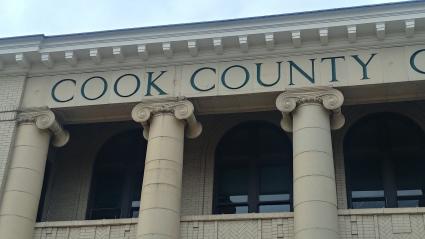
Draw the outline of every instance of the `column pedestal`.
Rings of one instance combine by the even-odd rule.
[[[41,112],[21,114],[18,125],[11,163],[6,182],[3,198],[0,209],[0,238],[5,239],[29,239],[33,238],[33,230],[36,218],[42,186],[51,132],[56,132],[54,143],[57,146],[63,146],[68,140],[69,136],[57,123],[52,112],[49,111],[45,112]]]
[[[338,239],[338,221],[336,188],[331,137],[331,129],[342,127],[344,120],[339,108],[343,102],[343,95],[338,91],[331,88],[305,88],[286,91],[279,96],[276,103],[278,108],[284,115],[281,124],[284,129],[293,133],[293,160],[294,220],[295,239]],[[329,116],[332,115],[332,124]]]
[[[188,101],[181,101],[180,102],[149,104],[139,104],[133,110],[132,115],[134,120],[141,123],[144,127],[144,134],[148,141],[141,198],[141,203],[137,233],[137,239],[175,239],[179,238],[180,230],[180,215],[183,160],[184,136],[186,124],[186,132],[189,137],[196,137],[201,133],[202,129],[201,125],[197,122],[193,115],[193,105]]]

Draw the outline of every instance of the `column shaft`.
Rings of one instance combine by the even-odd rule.
[[[141,199],[141,204],[137,234],[137,239],[175,239],[179,238],[180,224],[181,189],[182,185],[183,152],[185,121],[177,119],[174,114],[168,113],[158,113],[151,117],[149,130],[149,134],[145,165]]]
[[[337,201],[333,159],[329,111],[323,107],[321,103],[303,103],[298,106],[293,113],[293,146],[294,174],[293,178],[294,194],[294,207],[295,239],[338,239],[337,206]]]
[[[22,123],[17,128],[16,140],[13,150],[12,159],[6,182],[3,198],[0,210],[0,238],[5,239],[31,239],[32,237],[43,181],[45,167],[49,144],[50,136],[48,131],[38,129],[34,123]]]

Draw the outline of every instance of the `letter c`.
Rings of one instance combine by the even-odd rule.
[[[216,73],[216,69],[215,68],[207,67],[202,67],[204,68],[197,69],[192,75],[190,81],[192,88],[193,88],[198,91],[204,92],[209,91],[215,88],[215,84],[214,84],[210,87],[206,89],[202,89],[197,86],[195,82],[195,78],[198,73],[204,70],[210,70]]]
[[[425,49],[420,49],[422,50],[417,50],[419,51],[414,52],[410,58],[410,65],[413,69],[414,70],[422,74],[425,74],[425,71],[418,68],[415,64],[415,59],[418,54],[425,51]]]
[[[76,85],[76,81],[72,79],[63,79],[61,80],[54,84],[54,85],[51,91],[51,95],[54,101],[58,102],[63,103],[70,101],[75,97],[73,96],[70,97],[70,98],[63,100],[58,99],[56,96],[56,92],[55,92],[57,87],[62,83],[68,81],[72,82],[74,85],[74,86]]]

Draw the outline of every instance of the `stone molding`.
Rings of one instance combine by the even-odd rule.
[[[144,129],[143,134],[146,140],[148,139],[149,129],[149,121],[152,116],[165,113],[172,114],[179,120],[185,120],[187,124],[186,130],[185,131],[186,137],[192,139],[197,137],[201,134],[202,130],[202,125],[196,119],[194,113],[194,106],[190,101],[186,100],[180,100],[176,101],[163,102],[147,103],[140,103],[136,105],[133,109],[131,114],[134,121],[141,123]]]
[[[425,10],[420,0],[411,2],[393,3],[376,6],[366,6],[338,9],[277,15],[273,16],[217,21],[213,24],[209,22],[160,26],[78,34],[54,36],[34,35],[0,39],[0,75],[21,74],[28,71],[32,76],[49,75],[56,73],[96,71],[119,67],[139,67],[141,62],[162,65],[166,62],[171,65],[190,62],[197,63],[208,60],[221,61],[224,50],[226,57],[238,58],[258,56],[270,57],[270,50],[285,55],[291,52],[299,55],[302,48],[309,53],[338,47],[351,50],[355,47],[360,49],[386,45],[406,45],[414,43],[422,44],[424,36],[419,30],[423,29],[423,15]],[[304,36],[307,31],[318,31],[313,44],[305,44]],[[291,41],[278,40],[277,34],[291,35]],[[158,44],[162,45],[160,51],[149,50]],[[358,40],[358,32],[368,32]],[[202,40],[209,42],[208,46],[198,42]],[[245,39],[255,38],[250,45]],[[180,52],[179,57],[173,56],[173,52]],[[371,25],[375,25],[373,31],[369,31]],[[224,41],[231,42],[223,47]],[[60,54],[61,58],[52,57]],[[11,55],[15,60],[10,61]]]
[[[283,116],[281,122],[281,126],[285,131],[292,132],[292,118],[291,113],[300,105],[306,103],[314,103],[321,104],[323,107],[331,112],[331,129],[335,130],[341,128],[345,122],[345,118],[341,111],[341,107],[344,101],[344,97],[342,93],[338,90],[331,87],[304,87],[298,88],[289,89],[285,91],[278,96],[276,100],[276,106],[279,111],[281,111]]]
[[[65,130],[57,120],[55,114],[50,110],[36,110],[32,111],[24,111],[19,113],[17,117],[18,124],[27,123],[33,123],[41,130],[49,130],[53,137],[52,145],[56,147],[61,147],[67,144],[70,136],[68,131]]]

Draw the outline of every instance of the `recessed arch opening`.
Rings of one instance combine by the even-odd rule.
[[[87,214],[87,219],[109,219],[137,217],[139,210],[145,158],[146,153],[147,141],[142,137],[142,133],[140,129],[132,129],[116,134],[106,141],[99,151],[94,165],[90,196]]]
[[[377,208],[414,207],[425,206],[424,196],[425,188],[425,146],[425,133],[412,119],[397,113],[386,112],[367,115],[356,122],[348,131],[344,139],[344,154],[346,173],[348,208]]]
[[[215,158],[214,199],[213,213],[218,214],[230,214],[264,212],[283,212],[292,210],[292,145],[290,140],[286,134],[277,126],[271,123],[264,121],[249,121],[240,124],[229,130],[221,139],[216,147]]]

